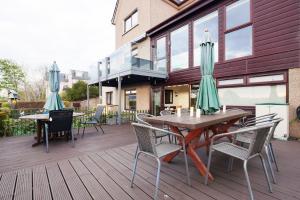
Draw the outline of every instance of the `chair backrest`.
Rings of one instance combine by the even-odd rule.
[[[275,131],[278,125],[282,120],[283,122],[283,119],[281,118],[275,118],[273,119],[272,120],[273,125],[272,128],[271,127],[270,132],[266,140],[266,143],[264,144],[268,145],[273,137]]]
[[[244,126],[252,126],[257,125],[261,124],[260,125],[264,123],[271,122],[273,118],[278,114],[274,113],[271,113],[269,114],[268,114],[252,118],[247,120],[244,124]]]
[[[143,119],[146,117],[152,117],[153,115],[146,113],[136,113],[136,120],[138,123],[150,126],[152,125],[150,124]]]
[[[153,127],[144,124],[138,123],[132,123],[137,140],[138,146],[140,151],[141,151],[157,156],[156,150],[155,147],[155,132],[153,128]]]
[[[172,115],[172,111],[170,110],[163,110],[159,112],[161,113],[160,114],[161,116]]]
[[[70,131],[71,131],[72,127],[73,115],[73,110],[52,110],[54,111],[50,111],[49,114],[48,131],[51,132]]]
[[[98,106],[96,110],[95,114],[93,118],[99,123],[101,123],[101,119],[102,115],[103,112],[105,107],[103,106]]]
[[[249,150],[249,156],[259,153],[261,153],[263,149],[265,143],[272,127],[273,127],[273,123],[271,121],[270,123],[262,125],[250,127],[251,128],[245,128],[249,130],[246,132],[250,132],[255,135],[254,136],[249,145],[248,152]]]

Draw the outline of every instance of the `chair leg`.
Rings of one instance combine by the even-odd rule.
[[[276,169],[276,171],[279,171],[278,164],[277,166],[277,161],[275,157],[275,155],[273,149],[272,143],[270,141],[269,145],[269,149],[271,154],[271,156],[274,162]]]
[[[103,134],[105,133],[100,123],[99,126]]]
[[[83,137],[85,132],[86,124],[84,124],[82,136]]]
[[[254,198],[251,186],[249,177],[247,169],[247,162],[249,161],[245,160],[243,166],[246,180],[248,188],[248,190],[250,195],[250,199],[253,200],[254,200]]]
[[[187,157],[185,145],[183,145],[183,147],[184,153],[183,151],[184,155],[185,165],[186,169],[187,181],[188,185],[191,186],[191,184],[189,170]]]
[[[48,137],[48,126],[46,126],[45,131],[45,135],[46,149],[47,154],[49,151],[48,142],[49,144]]]
[[[72,140],[72,146],[74,149],[75,145],[74,136],[72,129],[70,132]]]
[[[133,186],[133,184],[136,171],[137,164],[138,160],[138,156],[140,155],[140,152],[138,152],[135,158],[134,163],[133,169],[131,182],[130,185],[131,189]]]
[[[263,166],[266,179],[268,184],[269,189],[269,193],[270,191],[272,194],[273,190],[272,192],[272,187],[270,181],[270,180],[267,169],[265,164],[265,160],[262,154],[259,155]]]
[[[81,134],[80,133],[80,124],[78,127],[78,131],[77,135]]]
[[[213,151],[214,150],[210,149],[209,154],[207,166],[207,170],[205,178],[205,185],[209,184],[208,183],[208,179],[211,162],[211,159]]]
[[[169,143],[173,143],[171,141],[171,137],[169,133],[168,136]]]
[[[98,132],[100,131],[97,129],[97,125],[94,125],[94,126],[97,131]]]
[[[159,159],[160,158],[156,158],[158,164],[157,175],[156,180],[155,191],[154,196],[154,200],[157,200],[158,198],[159,185],[160,177],[160,173],[161,163]]]
[[[269,150],[268,146],[265,146],[265,150],[267,158],[267,160],[271,173],[272,179],[274,184],[276,184],[276,181],[274,172],[273,167],[271,162],[271,158],[270,154],[271,154]]]

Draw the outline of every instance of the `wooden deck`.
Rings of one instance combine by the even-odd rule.
[[[133,138],[128,125],[117,129],[120,134],[124,134],[127,138],[117,135],[124,140],[119,140],[112,144],[112,140],[117,140],[113,132],[105,136],[99,136],[91,134],[85,138],[89,143],[91,147],[79,147],[84,142],[79,140],[74,150],[65,143],[64,147],[50,145],[49,158],[42,160],[43,164],[35,165],[43,157],[39,155],[31,167],[24,161],[24,167],[9,160],[6,166],[1,168],[6,172],[0,173],[0,199],[67,199],[133,200],[150,200],[153,195],[156,172],[156,162],[148,157],[142,155],[139,163],[134,188],[129,186],[135,144],[123,145],[114,148],[110,148],[118,142],[119,144],[129,142],[129,138]],[[218,199],[222,200],[241,199],[248,199],[248,193],[240,162],[236,162],[232,173],[226,173],[226,157],[217,154],[213,157],[212,170],[215,180],[207,186],[203,185],[203,179],[190,161],[190,170],[192,181],[192,188],[185,184],[185,172],[183,156],[179,156],[170,164],[163,163],[162,169],[159,199],[190,200],[209,200]],[[249,171],[255,198],[267,200],[276,199],[300,199],[300,156],[300,142],[289,142],[275,141],[274,146],[279,162],[280,172],[276,172],[278,183],[273,186],[274,193],[269,193],[262,169],[258,159],[250,162]],[[28,152],[23,149],[26,156],[23,160],[29,159],[29,154],[38,155],[37,151],[42,151],[41,154],[48,157],[42,148],[32,149],[27,145]],[[100,139],[94,139],[97,137],[110,141],[104,149],[96,148],[97,144],[101,144]],[[56,148],[64,149],[69,153],[61,152],[59,158],[54,157],[57,153]],[[6,152],[1,145],[0,158],[3,166],[3,154],[7,156]],[[7,170],[10,163],[17,170]],[[20,154],[12,158],[22,160]],[[198,151],[202,158],[206,158],[202,151]],[[17,141],[23,138],[10,138]]]

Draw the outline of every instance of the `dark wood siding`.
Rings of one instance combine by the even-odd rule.
[[[224,53],[225,49],[224,44],[224,25],[225,5],[234,1],[230,0],[225,0],[223,1],[214,1],[208,6],[201,8],[190,15],[169,25],[163,30],[150,36],[154,41],[157,34],[169,34],[169,30],[176,26],[187,23],[202,15],[208,11],[218,9],[219,13],[219,62],[215,64],[215,76],[219,78],[251,74],[270,72],[282,70],[286,70],[292,68],[300,67],[300,0],[251,0],[252,5],[253,39],[253,55],[247,57],[236,59],[229,61],[224,61]],[[190,68],[188,69],[170,73],[169,78],[166,83],[167,85],[189,83],[197,81],[200,79],[200,73],[199,68],[192,67],[192,62],[190,62]],[[190,59],[194,58],[191,51]]]

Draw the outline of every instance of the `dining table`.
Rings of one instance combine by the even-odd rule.
[[[19,119],[24,120],[35,120],[37,123],[37,135],[36,140],[37,140],[33,145],[32,143],[32,147],[34,147],[42,143],[41,141],[42,137],[42,132],[44,123],[49,121],[49,115],[48,113],[45,113],[41,114],[35,114],[20,116]],[[85,115],[85,113],[77,112],[73,112],[73,117],[79,117]]]
[[[225,111],[220,111],[220,112],[208,115],[201,115],[200,117],[192,116],[188,114],[178,116],[175,114],[171,115],[157,116],[145,117],[144,120],[150,124],[165,125],[169,126],[170,130],[176,133],[180,134],[184,136],[185,140],[185,144],[178,138],[180,145],[185,145],[187,150],[187,154],[191,159],[202,176],[205,176],[207,172],[206,166],[200,157],[197,153],[197,149],[202,147],[206,147],[206,151],[208,155],[210,144],[211,138],[216,135],[221,133],[225,133],[229,131],[229,128],[233,126],[237,122],[241,119],[247,116],[251,115],[251,113],[243,110],[229,110]],[[178,155],[180,151],[178,151],[173,153],[169,154],[163,158],[164,161],[169,163]],[[214,181],[214,179],[211,173],[209,173],[209,179]],[[182,129],[187,130],[187,134],[183,134]],[[204,140],[199,140],[203,134],[204,136]],[[229,141],[233,138],[228,137]]]

